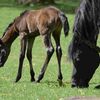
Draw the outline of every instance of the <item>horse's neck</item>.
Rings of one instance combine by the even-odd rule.
[[[4,44],[8,47],[10,47],[14,40],[17,38],[18,34],[15,30],[8,30],[8,32],[7,30],[1,39]]]

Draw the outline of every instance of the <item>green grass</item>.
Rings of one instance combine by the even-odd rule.
[[[70,86],[71,75],[72,69],[72,63],[68,61],[67,56],[68,58],[67,49],[72,37],[72,28],[74,20],[74,14],[67,14],[69,21],[70,25],[70,29],[71,29],[68,37],[65,38],[62,30],[61,41],[61,43],[63,52],[62,61],[62,71],[64,79],[63,79],[65,87],[59,87],[57,80],[57,69],[58,71],[57,64],[56,56],[55,52],[50,62],[44,77],[41,83],[37,84],[35,83],[31,83],[30,80],[29,67],[27,59],[25,59],[23,69],[23,74],[21,79],[18,83],[14,83],[18,68],[18,62],[20,46],[19,39],[15,40],[12,46],[11,54],[10,55],[6,63],[3,68],[0,68],[0,100],[63,100],[63,98],[65,98],[75,96],[100,96],[100,90],[97,90],[93,88],[100,83],[100,69],[99,67],[94,76],[90,82],[90,87],[87,89],[72,89]],[[24,10],[23,8],[13,7],[0,7],[0,37],[1,37],[5,29],[10,22]],[[36,77],[35,75],[36,79],[40,71],[42,65],[44,61],[45,55],[45,51],[44,46],[40,37],[37,37],[37,38],[34,44],[33,53],[33,61],[34,69],[36,73]],[[100,38],[98,41],[98,45],[100,45]],[[53,43],[55,47],[54,40],[53,42]]]
[[[39,4],[41,3],[27,5],[18,5],[18,3],[14,1],[18,1],[16,0],[0,0],[0,7],[17,7],[17,9],[24,9],[22,8],[27,9],[31,9],[29,8],[34,9],[41,8],[42,7],[52,5],[50,4]],[[71,0],[67,0],[66,2],[63,0],[64,1],[60,0],[55,0],[55,4],[51,4],[57,7],[63,11],[69,13],[74,13],[76,10],[79,4],[79,0],[75,1]]]

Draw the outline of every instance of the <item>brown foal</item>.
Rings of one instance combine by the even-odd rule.
[[[41,82],[40,81],[43,77],[46,70],[48,64],[54,52],[54,48],[51,41],[51,33],[55,41],[56,45],[56,52],[58,63],[58,69],[59,67],[58,74],[58,80],[61,81],[62,81],[63,76],[62,78],[61,65],[61,60],[62,52],[60,42],[60,38],[62,26],[64,28],[64,32],[65,36],[67,36],[69,31],[69,27],[68,20],[64,13],[62,12],[58,9],[54,7],[50,6],[50,7],[43,8],[39,10],[32,10],[26,11],[20,14],[20,16],[16,18],[15,19],[7,28],[2,37],[0,40],[0,66],[3,66],[5,63],[9,55],[10,51],[11,44],[12,44],[15,39],[19,36],[20,37],[21,45],[20,55],[19,60],[19,64],[18,73],[16,78],[16,82],[18,82],[20,80],[22,73],[23,62],[25,57],[25,52],[26,53],[27,57],[28,61],[29,61],[30,69],[31,81],[35,81],[34,75],[35,75],[33,68],[32,61],[32,48],[35,38],[40,35],[43,39],[46,50],[47,56],[46,54],[46,58],[40,73],[38,77],[37,82]],[[27,54],[26,52],[26,48],[27,50]]]

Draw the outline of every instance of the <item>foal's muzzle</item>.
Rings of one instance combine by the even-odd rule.
[[[3,66],[5,62],[6,52],[3,48],[0,53],[0,67],[4,67]]]
[[[4,64],[0,62],[0,67],[3,67]]]

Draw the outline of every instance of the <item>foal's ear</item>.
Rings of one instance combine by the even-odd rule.
[[[4,45],[1,39],[0,40],[0,44],[3,45]]]
[[[0,38],[0,47],[4,46],[4,44]]]

